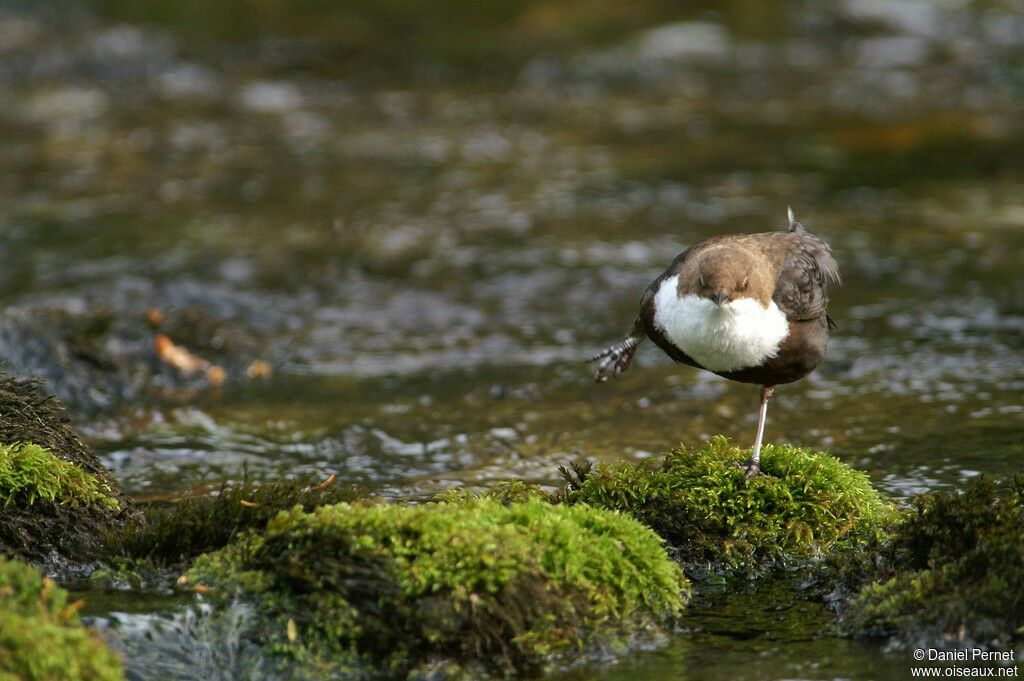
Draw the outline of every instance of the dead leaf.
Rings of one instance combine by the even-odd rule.
[[[165,334],[158,334],[155,339],[155,348],[158,359],[176,368],[187,375],[192,374],[200,370],[205,370],[212,366],[209,362],[191,353],[185,348],[176,344]]]
[[[303,493],[318,492],[322,491],[332,484],[334,481],[336,476],[332,473],[323,481],[314,485],[308,486],[302,490]]]
[[[176,344],[165,334],[158,334],[155,338],[155,350],[158,357],[161,361],[174,367],[187,376],[203,370],[207,379],[212,385],[219,386],[225,382],[227,374],[224,369],[192,353],[182,346]]]

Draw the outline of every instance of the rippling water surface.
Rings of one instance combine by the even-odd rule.
[[[594,0],[578,3],[497,3],[487,12],[452,2],[434,13],[415,2],[392,16],[371,2],[293,12],[286,2],[206,4],[200,18],[185,2],[0,7],[0,355],[14,372],[46,376],[127,489],[143,498],[171,498],[237,479],[330,472],[392,498],[419,497],[453,485],[484,486],[515,477],[554,485],[557,466],[573,458],[643,460],[680,441],[693,445],[718,432],[748,444],[753,436],[757,390],[676,366],[649,346],[619,381],[597,387],[582,360],[627,330],[643,287],[684,247],[710,234],[784,229],[786,206],[832,244],[844,275],[830,311],[839,324],[825,365],[805,381],[780,389],[770,408],[767,440],[826,447],[898,497],[1021,468],[1024,452],[1024,185],[1022,120],[1024,16],[1010,4],[957,2],[703,3],[688,12],[651,0],[630,9]],[[157,332],[227,369],[228,381],[219,389],[158,362],[152,348]],[[693,638],[638,664],[646,676],[685,677],[702,654]],[[771,665],[765,676],[856,677],[866,653],[853,645],[826,669]],[[726,637],[734,654],[800,659],[803,642],[745,648],[736,632]],[[247,377],[253,359],[271,364],[270,379]]]

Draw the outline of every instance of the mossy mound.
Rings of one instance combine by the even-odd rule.
[[[748,480],[736,464],[746,459],[749,453],[731,446],[726,438],[718,436],[696,451],[680,447],[668,453],[660,464],[651,466],[624,464],[578,467],[575,474],[565,473],[569,482],[563,496],[568,503],[581,503],[628,513],[664,537],[686,564],[705,564],[731,569],[763,567],[788,560],[813,557],[839,545],[850,546],[875,535],[894,514],[893,508],[871,485],[866,475],[853,469],[828,454],[785,445],[762,447],[761,461],[763,475]]]
[[[77,615],[78,604],[68,602],[68,595],[37,569],[0,557],[0,681],[111,681],[124,679],[120,659],[78,622]]]
[[[64,412],[64,407],[58,399],[46,393],[40,381],[32,379],[19,379],[0,375],[0,443],[10,444],[31,442],[46,448],[64,460],[74,464],[105,482],[109,483],[109,473],[73,430]]]
[[[261,616],[257,639],[298,660],[369,668],[393,676],[443,659],[500,673],[532,670],[553,655],[572,657],[595,645],[628,638],[649,625],[664,625],[678,616],[689,594],[688,583],[655,534],[627,516],[583,506],[571,507],[548,504],[537,499],[509,505],[489,498],[415,506],[337,504],[307,513],[298,508],[272,519],[264,534],[243,537],[222,551],[200,557],[189,572],[190,581],[210,588],[224,600],[240,594],[252,600]]]
[[[85,561],[95,559],[101,550],[100,532],[122,527],[122,505],[110,483],[57,456],[48,449],[34,444],[0,445],[0,554],[37,562],[43,562],[64,559]]]
[[[1024,643],[1024,501],[1024,477],[1019,476],[999,484],[982,478],[971,483],[962,494],[955,492],[933,492],[916,497],[912,508],[874,556],[866,577],[872,581],[854,597],[843,615],[843,626],[851,633],[894,637],[905,642],[955,646],[982,644],[1003,650]]]
[[[38,382],[3,377],[0,381],[0,508],[0,554],[34,562],[59,563],[63,561],[83,562],[95,559],[102,549],[102,536],[106,531],[122,529],[133,517],[133,506],[122,494],[93,453],[78,438],[68,424],[59,401],[44,394]]]

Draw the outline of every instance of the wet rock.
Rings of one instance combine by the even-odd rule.
[[[95,456],[72,431],[65,418],[60,402],[44,393],[37,381],[4,378],[0,383],[0,532],[0,554],[45,564],[52,569],[59,569],[68,563],[93,561],[102,551],[102,534],[122,527],[135,518],[133,505],[123,495]]]
[[[8,368],[23,376],[34,376],[46,381],[48,388],[68,403],[87,410],[109,407],[120,400],[138,398],[146,376],[134,364],[124,361],[124,353],[142,353],[142,339],[122,337],[115,348],[109,342],[115,321],[110,313],[102,310],[84,311],[61,309],[13,308],[6,311],[0,318],[0,358]]]
[[[245,380],[246,368],[267,351],[263,336],[249,324],[234,317],[233,301],[223,299],[211,292],[211,308],[219,302],[223,310],[189,305],[162,311],[157,325],[140,310],[120,308],[116,311],[100,305],[92,306],[71,301],[52,307],[34,305],[8,308],[0,317],[0,361],[20,375],[44,378],[50,390],[76,409],[87,412],[113,408],[127,401],[164,396],[180,391],[209,388],[212,382],[206,372],[185,373],[159,360],[155,342],[159,334],[169,337],[173,342],[227,372],[227,377]]]
[[[35,568],[0,557],[0,681],[46,681],[57,679],[64,681],[116,681],[124,678],[121,661],[92,633],[80,624],[77,614],[78,605],[70,602],[68,594]]]
[[[665,552],[657,536],[628,517],[585,506],[552,505],[533,497],[518,503],[472,498],[424,505],[333,505],[307,512],[297,509],[277,516],[263,533],[243,536],[223,550],[199,557],[188,574],[189,581],[226,604],[238,597],[256,606],[255,637],[267,650],[286,654],[292,661],[337,669],[369,669],[399,677],[443,660],[505,673],[535,670],[554,658],[573,659],[586,650],[621,648],[640,631],[652,632],[674,620],[688,598],[688,582]]]

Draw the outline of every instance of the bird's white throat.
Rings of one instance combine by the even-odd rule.
[[[781,343],[788,334],[788,323],[785,315],[772,300],[766,309],[756,299],[742,298],[718,306],[710,300],[691,294],[678,296],[678,274],[663,281],[655,296],[654,322],[669,340],[690,357],[707,369],[716,372],[724,372],[759,366],[777,354]]]

